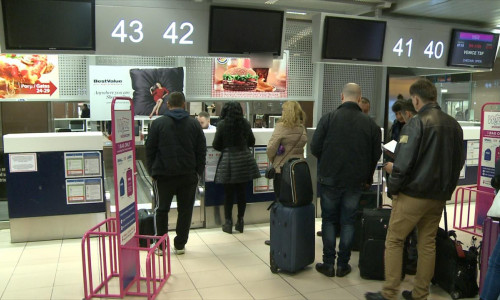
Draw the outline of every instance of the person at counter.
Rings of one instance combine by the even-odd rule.
[[[243,234],[244,226],[244,217],[246,206],[246,198],[245,189],[248,182],[261,176],[256,162],[249,148],[255,146],[255,139],[249,123],[244,117],[241,105],[235,101],[226,102],[222,109],[220,119],[216,128],[216,132],[212,146],[216,150],[220,151],[221,155],[217,167],[214,182],[224,185],[224,210],[225,222],[222,227],[223,232],[231,234],[233,222],[232,213],[234,198],[236,198],[238,205],[237,223],[235,225],[235,229]]]
[[[165,115],[153,121],[150,127],[148,137],[145,144],[146,148],[147,165],[148,171],[153,179],[153,188],[156,199],[156,223],[157,235],[161,236],[168,232],[168,215],[174,194],[177,196],[177,203],[178,217],[176,227],[176,236],[173,241],[173,253],[178,254],[184,254],[186,244],[188,240],[195,198],[195,193],[199,177],[203,174],[206,161],[206,139],[199,122],[189,117],[189,113],[185,109],[185,99],[182,92],[172,92],[169,97],[167,103],[168,110]]]
[[[277,199],[279,199],[280,192],[281,172],[282,166],[291,158],[304,158],[304,147],[307,142],[307,134],[304,126],[306,119],[306,115],[297,101],[286,101],[282,106],[282,116],[280,120],[276,125],[267,146],[267,155],[269,160],[275,169],[275,175],[273,179],[274,192]],[[266,240],[265,244],[269,245],[270,241]]]
[[[365,97],[361,97],[361,102],[360,100],[359,105],[363,113],[368,114],[369,114],[371,104],[369,99]]]
[[[436,244],[435,239],[446,201],[450,199],[456,187],[465,159],[463,148],[463,132],[461,127],[455,119],[443,112],[437,103],[437,93],[435,85],[427,79],[419,79],[410,86],[410,93],[413,105],[418,112],[403,128],[395,153],[395,160],[393,164],[389,163],[391,171],[388,182],[388,189],[392,195],[392,208],[385,245],[385,281],[381,292],[370,292],[365,294],[365,298],[369,300],[398,299],[399,288],[401,283],[404,242],[409,233],[416,227],[418,236],[418,260],[413,291],[406,290],[402,293],[404,299],[427,299],[429,295],[429,285],[434,274],[435,264]]]
[[[82,110],[81,113],[81,118],[90,118],[90,110],[87,104],[83,104]]]
[[[316,264],[316,270],[328,277],[344,277],[352,271],[349,263],[354,235],[354,227],[356,212],[358,208],[363,189],[367,188],[371,185],[375,168],[381,154],[381,130],[370,117],[362,112],[359,103],[361,99],[361,89],[359,85],[354,83],[349,83],[344,86],[341,96],[342,103],[336,110],[325,115],[320,119],[311,144],[311,153],[318,158],[318,181],[320,185],[320,198],[322,217],[323,263]],[[336,234],[339,222],[341,226],[338,256],[336,250]],[[333,268],[337,257],[337,271]]]
[[[210,117],[209,113],[205,112],[200,112],[197,117],[198,120],[203,130],[204,129],[216,129],[216,127],[210,124]]]

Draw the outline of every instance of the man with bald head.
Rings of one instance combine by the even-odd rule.
[[[318,181],[320,185],[320,192],[322,216],[323,262],[316,265],[316,270],[328,277],[344,277],[352,271],[349,263],[354,235],[355,216],[363,190],[370,187],[377,162],[381,155],[381,130],[368,115],[363,113],[359,105],[361,98],[361,87],[354,83],[349,83],[344,86],[341,96],[342,104],[335,110],[322,116],[318,124],[311,145],[312,154],[318,158]],[[341,224],[339,250],[336,252],[336,231],[339,227]],[[337,259],[337,268],[335,273],[335,263]]]

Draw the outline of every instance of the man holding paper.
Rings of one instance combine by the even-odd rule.
[[[463,147],[463,131],[456,120],[442,111],[436,102],[437,98],[437,92],[433,83],[425,79],[420,79],[410,86],[410,93],[414,107],[419,112],[402,129],[399,141],[395,153],[395,159],[388,183],[388,189],[393,196],[393,206],[386,240],[385,265],[385,282],[381,292],[365,294],[366,299],[374,300],[385,299],[398,299],[398,293],[401,280],[403,249],[404,240],[416,225],[418,231],[418,256],[417,270],[412,291],[404,291],[402,296],[406,299],[428,299],[430,281],[434,273],[435,261],[435,239],[445,202],[449,200],[457,184],[460,172],[465,162]]]

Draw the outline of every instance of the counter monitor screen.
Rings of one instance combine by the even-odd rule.
[[[486,32],[453,29],[448,58],[448,66],[480,68],[485,68],[492,69],[495,61],[497,50],[499,36],[497,34]]]
[[[209,35],[209,53],[245,54],[254,53],[269,53],[275,56],[280,56],[282,51],[282,38],[284,22],[284,12],[282,11],[251,9],[227,7],[212,6],[210,10]]]
[[[327,17],[324,22],[324,30],[322,59],[334,59],[368,61],[382,61],[386,26],[386,21],[369,20],[352,18]]]
[[[2,0],[3,17],[5,40],[5,48],[8,50],[95,50],[95,0]]]

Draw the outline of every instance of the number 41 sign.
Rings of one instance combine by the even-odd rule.
[[[159,56],[207,56],[208,40],[209,9],[207,5],[197,5],[195,10],[191,7],[187,9],[155,8],[141,7],[140,9],[133,7],[115,7],[96,5],[96,54]]]

